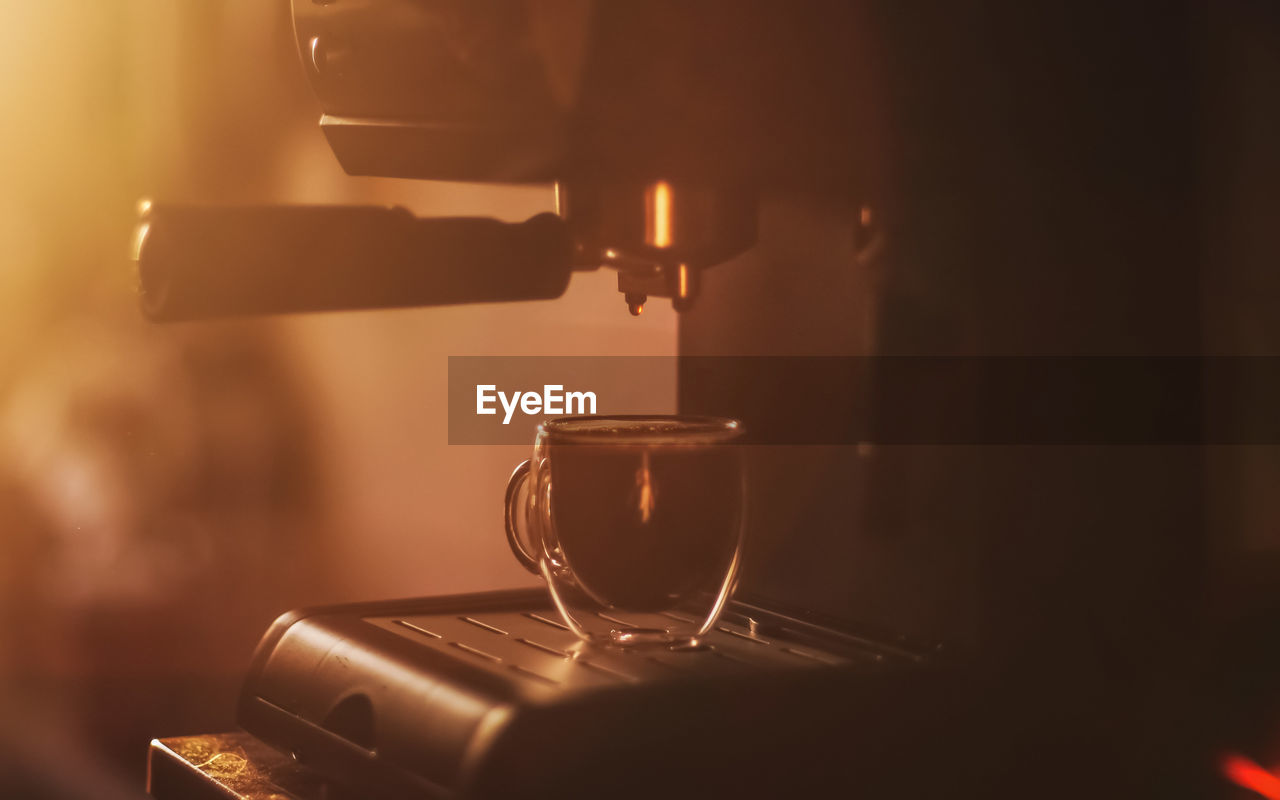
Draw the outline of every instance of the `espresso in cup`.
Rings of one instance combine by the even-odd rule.
[[[518,468],[508,487],[508,538],[524,566],[546,578],[553,598],[571,628],[583,638],[621,643],[644,641],[687,644],[710,628],[731,591],[742,535],[745,497],[740,425],[729,419],[670,416],[584,417],[551,420],[540,426],[533,459]],[[601,626],[601,612],[634,612],[659,628],[620,630]],[[516,529],[523,518],[532,545],[523,545]],[[517,488],[528,477],[527,501],[519,501]],[[660,618],[654,614],[680,611]]]
[[[549,447],[552,481],[551,509],[554,529],[564,559],[582,591],[603,606],[645,612],[673,610],[699,593],[713,591],[721,582],[738,546],[742,500],[741,462],[735,451],[718,445],[603,445],[554,443]]]

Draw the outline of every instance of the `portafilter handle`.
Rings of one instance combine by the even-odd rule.
[[[177,321],[259,314],[427,306],[556,298],[566,290],[571,271],[571,241],[563,220],[547,212],[515,225],[485,218],[417,218],[403,208],[339,206],[206,207],[144,203],[133,246],[143,313],[152,321]]]

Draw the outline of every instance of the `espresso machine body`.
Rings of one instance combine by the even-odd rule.
[[[681,387],[681,407],[776,421],[816,414],[884,414],[927,430],[936,417],[968,417],[979,430],[986,410],[1004,402],[1003,359],[1186,356],[1200,354],[1199,259],[1192,18],[1187,8],[998,3],[879,9],[875,14],[884,183],[862,198],[873,213],[869,232],[856,199],[776,192],[762,195],[757,248],[707,276],[703,301],[680,320],[682,355],[855,356],[852,371],[806,391],[746,396],[695,370]],[[1205,546],[1202,460],[1196,447],[987,440],[979,432],[965,441],[875,441],[865,446],[770,448],[756,458],[759,493],[744,585],[769,599],[863,621],[918,641],[935,642],[977,677],[980,710],[952,733],[984,741],[968,763],[984,764],[966,791],[999,795],[1205,796],[1213,792],[1211,750],[1186,698]],[[916,393],[892,380],[897,360],[948,355],[957,377],[946,393]],[[1071,413],[1066,394],[1039,409],[1046,415]],[[860,259],[868,237],[884,237],[869,264]],[[1176,776],[1163,767],[1176,752]]]
[[[297,40],[334,154],[350,174],[460,180],[557,182],[560,215],[503,232],[432,220],[447,237],[406,232],[359,279],[403,287],[366,302],[338,263],[324,302],[293,297],[288,282],[228,289],[215,304],[173,305],[208,267],[185,256],[199,237],[220,239],[219,260],[253,259],[282,217],[274,210],[209,235],[179,210],[155,208],[139,260],[147,311],[158,319],[343,307],[523,299],[558,295],[572,270],[612,267],[631,313],[668,296],[680,311],[680,411],[742,418],[750,431],[817,429],[816,439],[757,438],[744,574],[717,643],[756,667],[735,672],[724,662],[597,663],[595,671],[529,679],[517,638],[566,652],[540,594],[495,594],[316,610],[283,616],[264,638],[245,685],[240,720],[247,730],[331,778],[389,795],[655,794],[864,791],[871,796],[1212,796],[1221,735],[1199,679],[1216,666],[1203,632],[1209,576],[1204,454],[1189,442],[997,440],[983,435],[984,411],[1004,402],[1000,359],[1198,357],[1203,351],[1201,232],[1206,224],[1203,127],[1205,9],[1194,4],[840,3],[338,0],[294,0]],[[968,424],[964,438],[823,436],[825,431],[888,416],[925,432],[939,415]],[[914,358],[947,358],[955,374],[944,395],[884,377]],[[442,254],[437,270],[460,276],[446,288],[402,277]],[[379,224],[351,216],[349,249],[359,252]],[[626,767],[629,758],[660,753],[668,774]],[[1064,395],[1043,412],[1068,414],[1074,399]]]

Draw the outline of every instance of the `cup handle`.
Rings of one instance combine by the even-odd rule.
[[[521,541],[517,528],[518,511],[516,507],[521,484],[527,482],[531,464],[530,460],[525,460],[515,468],[508,481],[504,504],[505,509],[504,520],[507,539],[513,553],[524,568],[535,575],[541,575],[537,559],[530,555]]]

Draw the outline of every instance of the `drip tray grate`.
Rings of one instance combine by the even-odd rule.
[[[897,724],[904,697],[916,704],[932,660],[925,651],[736,600],[697,649],[600,647],[580,642],[551,607],[544,590],[529,590],[391,601],[302,610],[282,616],[264,636],[244,685],[238,719],[246,730],[366,796],[370,786],[391,797],[462,797],[485,782],[540,769],[551,786],[558,759],[529,759],[534,752],[576,752],[609,775],[611,759],[637,746],[673,764],[691,753],[687,735],[751,752],[746,764],[775,758],[787,748],[797,769],[810,771],[815,763],[842,763],[840,757],[813,759],[811,745],[828,737],[822,731],[845,732],[849,718],[884,713]],[[622,628],[656,628],[682,614],[635,614],[611,609],[605,619]],[[744,716],[768,715],[769,725],[739,724]],[[487,796],[510,796],[506,785]],[[810,731],[809,740],[787,732]]]
[[[552,611],[481,611],[463,615],[448,613],[363,617],[364,621],[430,648],[536,685],[564,690],[587,689],[607,684],[674,679],[692,675],[732,674],[765,669],[795,669],[849,666],[861,662],[873,663],[883,659],[882,653],[845,647],[839,652],[753,634],[752,626],[723,621],[704,640],[705,648],[677,651],[650,648],[630,649],[592,647],[580,641]],[[622,628],[655,628],[664,625],[664,617],[686,620],[681,614],[632,614],[617,612],[598,616]]]

